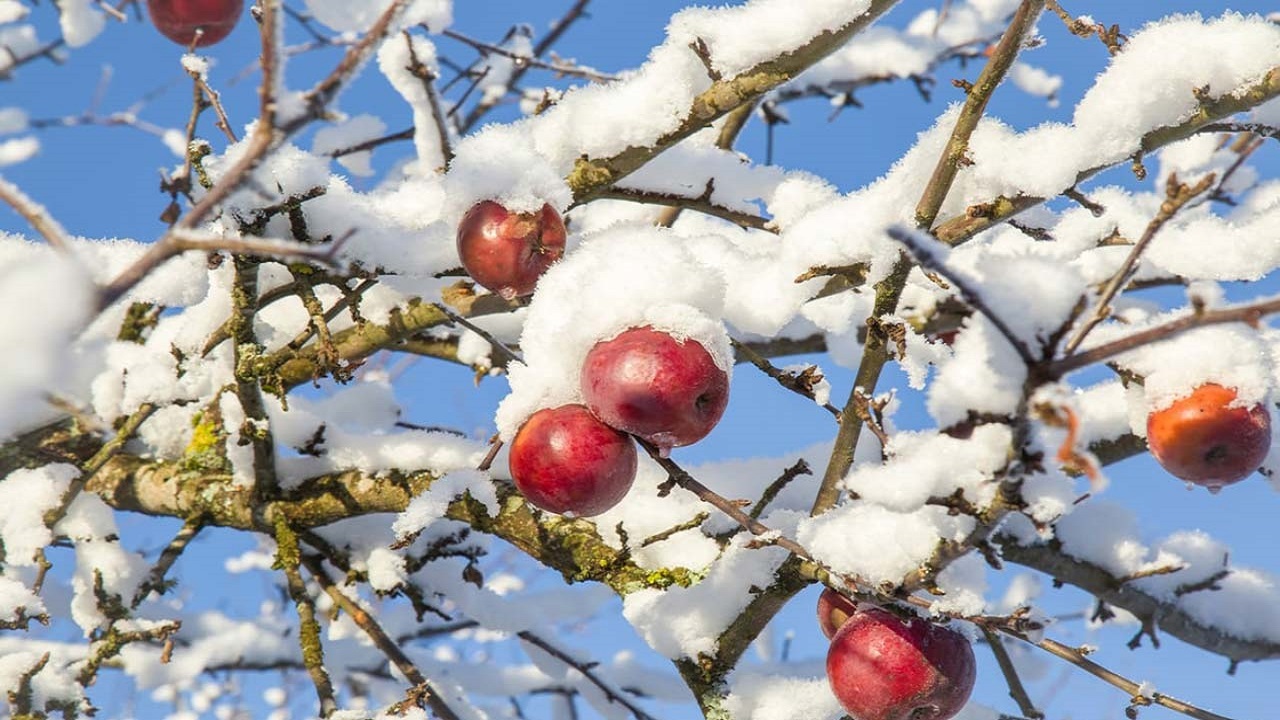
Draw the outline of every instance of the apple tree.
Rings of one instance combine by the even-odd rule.
[[[1280,465],[1273,435],[1280,337],[1274,326],[1280,195],[1269,144],[1280,132],[1280,21],[1220,8],[1123,25],[1083,0],[756,0],[676,12],[642,63],[606,70],[555,50],[594,22],[588,0],[535,3],[504,36],[470,29],[451,0],[57,0],[0,0],[0,88],[84,71],[83,55],[137,41],[135,73],[181,77],[125,110],[42,118],[0,99],[0,297],[6,370],[0,381],[0,680],[10,717],[539,718],[546,717],[920,720],[1067,717],[1089,706],[1109,717],[1263,717],[1263,681],[1280,657],[1280,589],[1273,552],[1234,554],[1210,533],[1268,532],[1232,527]],[[155,232],[125,239],[57,208],[85,182],[120,183],[144,156],[122,151],[90,170],[47,162],[46,150],[91,125],[170,152],[155,185],[129,187],[127,215],[145,216]],[[929,118],[914,138],[845,192],[780,149],[805,131],[884,145],[903,102]],[[1123,487],[1143,460],[1151,485],[1192,485],[1201,523],[1151,539],[1164,511]],[[996,116],[1011,101],[1044,110],[1068,98],[1066,120],[1008,124]],[[1149,681],[1170,653],[1182,653],[1187,682]],[[808,441],[787,433],[796,413],[821,429]],[[762,453],[746,426],[790,444]],[[18,177],[66,184],[42,194]],[[791,658],[793,640],[829,636]],[[1096,700],[1058,697],[1066,682]]]

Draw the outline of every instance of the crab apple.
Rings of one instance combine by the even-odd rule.
[[[588,352],[581,373],[581,390],[588,406],[606,424],[637,436],[655,445],[664,453],[673,447],[691,444],[706,436],[721,418],[728,401],[728,376],[701,344],[691,339],[681,340],[646,325],[626,330],[615,337],[598,343]]]
[[[832,638],[848,618],[855,614],[857,606],[853,601],[829,588],[825,588],[818,599],[817,610],[817,616],[821,630],[828,639]]]
[[[827,676],[834,694],[846,711],[856,720],[945,720],[957,714],[965,704],[973,688],[976,676],[975,658],[969,641],[956,631],[920,618],[905,620],[883,609],[870,607],[856,611],[840,628],[832,639],[826,662]]]
[[[218,42],[227,36],[235,26],[243,12],[243,0],[147,0],[148,13],[154,26],[166,37],[183,46],[190,46],[194,39],[196,47],[204,47]],[[196,31],[200,31],[198,40]]]
[[[539,277],[564,254],[566,229],[560,214],[547,203],[538,212],[526,213],[511,212],[497,202],[485,200],[472,207],[459,224],[457,234],[457,250],[466,271],[477,283],[509,300],[532,293]]]
[[[1236,390],[1208,382],[1196,388],[1192,393],[1149,415],[1147,425],[1148,445],[1155,459],[1170,473],[1190,483],[1205,486],[1215,492],[1226,485],[1240,481],[1258,469],[1268,453],[1271,444],[1270,415],[1264,405],[1230,406],[1237,398]]]
[[[618,503],[628,492],[636,476],[637,456],[634,444],[628,436],[602,423],[583,405],[571,404],[535,412],[519,429],[511,445],[509,457],[509,468],[516,487],[531,504],[550,512],[580,516],[594,516],[606,511]]]

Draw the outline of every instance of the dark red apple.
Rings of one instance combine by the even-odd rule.
[[[845,621],[856,612],[857,606],[853,601],[829,588],[824,588],[819,598],[817,606],[817,617],[823,633],[828,639],[832,638]]]
[[[868,607],[858,611],[843,624],[832,639],[826,660],[827,675],[834,694],[848,713],[857,720],[945,720],[954,716],[963,708],[973,688],[976,676],[976,661],[969,641],[956,631],[920,618],[905,620],[883,609]]]
[[[659,447],[664,453],[672,447],[688,445],[706,436],[721,418],[728,400],[728,377],[702,345],[694,340],[680,340],[646,326],[629,329],[615,337],[596,344],[587,355],[581,374],[581,390],[589,408],[606,424],[637,436]]]
[[[1258,469],[1268,453],[1271,443],[1270,414],[1263,405],[1230,407],[1237,397],[1237,391],[1209,382],[1197,388],[1188,396],[1178,399],[1169,406],[1149,415],[1147,424],[1148,444],[1153,456],[1170,473],[1188,482],[1204,486],[1215,492],[1226,485],[1240,481]]]
[[[226,37],[236,25],[243,11],[243,0],[147,0],[148,12],[153,24],[164,35],[182,46],[191,46],[194,39],[196,47],[204,47],[218,42]],[[198,29],[201,36],[196,40]]]
[[[531,504],[551,512],[582,517],[598,515],[616,505],[628,492],[636,476],[637,456],[634,444],[628,436],[602,423],[584,405],[573,404],[537,411],[519,429],[511,445],[509,457],[509,469],[517,488]]]
[[[477,283],[509,300],[532,293],[537,281],[550,265],[562,257],[566,240],[566,229],[560,214],[549,205],[544,204],[540,211],[533,213],[512,213],[497,202],[486,200],[474,205],[460,221],[457,233],[457,249],[464,268]]]

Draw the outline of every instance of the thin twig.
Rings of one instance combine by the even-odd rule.
[[[435,307],[449,318],[450,322],[458,324],[475,333],[490,344],[493,348],[512,361],[523,363],[522,355],[495,337],[490,333],[454,311],[442,303],[434,303]]]
[[[1008,28],[995,48],[966,99],[944,152],[940,157],[915,212],[916,225],[924,230],[932,227],[968,151],[969,140],[983,114],[990,98],[1016,59],[1025,39],[1033,28],[1043,8],[1045,0],[1022,0]]]
[[[70,252],[70,241],[64,227],[48,213],[47,209],[34,201],[15,185],[0,176],[0,199],[9,205],[35,229],[41,234],[49,245],[61,252]]]
[[[417,697],[441,720],[460,720],[458,716],[431,687],[427,679],[393,639],[388,635],[370,614],[335,585],[319,557],[303,553],[302,560],[318,584],[334,602],[369,638],[377,649],[387,657],[413,686],[422,688],[423,692]]]
[[[129,606],[135,610],[152,592],[164,593],[166,584],[165,577],[168,571],[204,527],[203,521],[199,518],[193,518],[186,521],[181,529],[164,549],[144,580],[138,587]]]
[[[208,85],[207,81],[196,72],[189,72],[195,85],[199,89],[215,112],[217,119],[215,126],[222,130],[230,142],[237,143],[238,139],[231,125],[220,98],[220,94]]]
[[[261,19],[260,23],[262,79],[260,86],[260,116],[239,158],[189,211],[176,222],[174,227],[133,264],[124,270],[99,292],[98,309],[104,309],[122,296],[155,267],[175,253],[177,232],[192,230],[213,213],[215,209],[246,181],[271,150],[327,111],[328,105],[385,37],[394,19],[404,10],[410,0],[393,0],[365,35],[348,49],[332,71],[303,95],[301,104],[305,111],[278,123],[276,90],[280,60],[277,46],[280,0],[261,0]]]
[[[517,633],[518,637],[540,649],[570,667],[576,670],[586,679],[598,688],[610,703],[616,703],[627,709],[637,720],[657,720],[634,703],[627,699],[624,692],[615,688],[606,682],[594,671],[595,663],[582,663],[533,632],[526,630]]]
[[[747,345],[735,339],[730,339],[738,360],[745,360],[773,379],[784,388],[817,403],[814,391],[814,384],[824,378],[814,365],[807,371],[798,373],[779,369]],[[841,411],[829,402],[817,404],[830,413],[839,422],[841,418]],[[817,373],[816,379],[810,370]]]
[[[733,209],[713,202],[710,198],[710,191],[696,197],[655,191],[613,186],[598,193],[592,199],[607,199],[666,206],[673,209],[692,210],[726,220],[744,228],[769,231],[776,234],[778,230],[771,225],[769,220],[758,215]],[[708,180],[707,189],[714,189],[713,180]]]
[[[321,718],[329,717],[337,708],[334,689],[324,662],[321,634],[314,601],[307,589],[299,568],[302,558],[297,532],[289,524],[282,514],[277,513],[274,521],[277,547],[276,564],[285,574],[288,593],[295,605],[299,618],[299,631],[298,640],[303,661],[317,693]]]
[[[1008,685],[1010,695],[1017,704],[1022,714],[1030,720],[1040,720],[1046,716],[1037,709],[1030,698],[1004,645],[1001,637],[988,627],[980,627],[983,635],[987,642]]]
[[[1139,259],[1159,231],[1188,203],[1209,189],[1216,179],[1213,174],[1207,175],[1193,187],[1180,183],[1175,174],[1171,174],[1166,183],[1166,198],[1121,266],[1111,278],[1101,293],[1092,314],[1063,349],[1067,355],[1074,353],[1092,330],[1108,318],[1112,311],[1111,302],[1137,271]]]
[[[501,95],[495,94],[482,99],[459,123],[459,131],[464,133],[475,127],[478,122],[493,108],[510,89],[516,87],[531,65],[527,64],[513,63],[514,67],[506,83],[506,88]],[[533,58],[540,58],[545,55],[572,25],[585,14],[586,7],[591,0],[576,0],[561,18],[553,24],[551,31],[538,42],[533,49]]]
[[[1104,362],[1116,356],[1145,345],[1166,339],[1191,329],[1226,323],[1241,322],[1256,328],[1263,317],[1280,311],[1280,299],[1273,299],[1229,308],[1197,311],[1145,330],[1091,348],[1053,362],[1047,368],[1048,376],[1055,378],[1096,363]]]
[[[1147,706],[1155,704],[1199,720],[1233,720],[1174,697],[1153,691],[1148,697],[1142,694],[1143,688],[1139,683],[1118,674],[1090,660],[1079,650],[1050,639],[1036,641],[1014,631],[1006,632],[1060,658],[1129,694],[1133,706]]]

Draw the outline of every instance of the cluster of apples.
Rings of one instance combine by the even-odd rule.
[[[856,720],[947,720],[960,712],[971,694],[976,678],[976,661],[970,642],[955,630],[918,617],[903,618],[887,610],[872,606],[859,606],[828,587],[819,598],[817,612],[820,628],[831,642],[826,661],[827,676],[833,692],[844,709]]]
[[[705,437],[718,422],[728,401],[728,375],[698,341],[676,337],[649,326],[638,326],[595,344],[582,365],[580,392],[586,404],[569,404],[537,411],[518,430],[510,448],[509,468],[516,486],[530,503],[547,511],[583,517],[601,514],[618,503],[632,486],[638,466],[632,435],[667,453],[673,447],[689,445]],[[532,293],[539,277],[564,254],[566,231],[561,215],[548,204],[533,213],[512,212],[497,202],[486,200],[472,207],[459,224],[456,247],[464,267],[474,281],[509,300]]]
[[[148,13],[153,24],[162,34],[180,45],[202,47],[217,43],[230,34],[242,14],[244,4],[242,0],[147,0]]]

